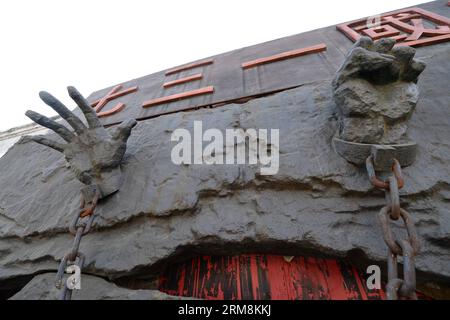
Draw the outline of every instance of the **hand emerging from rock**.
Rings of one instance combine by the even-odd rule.
[[[420,74],[425,68],[425,63],[414,60],[415,49],[407,46],[394,47],[396,41],[388,38],[373,42],[369,37],[361,37],[350,52],[337,74],[333,82],[334,99],[337,107],[339,119],[339,137],[348,141],[366,143],[384,144],[401,143],[406,141],[406,121],[410,118],[418,100],[418,91],[416,83]]]
[[[53,131],[68,143],[54,141],[45,136],[31,136],[25,137],[63,153],[73,172],[82,183],[88,185],[96,185],[100,192],[100,196],[104,197],[118,190],[121,183],[121,171],[120,166],[126,150],[127,141],[133,128],[137,122],[133,119],[128,120],[119,125],[111,135],[101,124],[94,110],[83,96],[73,87],[68,87],[68,93],[82,111],[87,121],[87,126],[64,105],[58,100],[47,92],[40,92],[40,98],[60,115],[74,129],[74,133],[62,124],[29,109],[25,114],[33,121]]]

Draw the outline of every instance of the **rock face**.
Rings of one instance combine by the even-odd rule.
[[[86,256],[84,274],[92,275],[103,292],[95,291],[87,298],[154,298],[154,293],[134,292],[119,289],[109,282],[123,285],[123,279],[152,279],[167,265],[197,254],[235,254],[243,252],[264,252],[292,256],[312,253],[337,257],[360,257],[372,264],[380,264],[384,273],[387,249],[375,214],[385,205],[384,195],[370,184],[365,169],[350,164],[336,154],[330,144],[338,125],[330,78],[239,104],[228,104],[217,108],[175,113],[139,122],[132,132],[121,168],[124,180],[120,191],[99,202],[93,231],[83,238],[80,249]],[[73,238],[68,232],[68,226],[79,205],[79,191],[82,185],[66,165],[62,154],[32,142],[21,140],[0,159],[0,289],[43,272],[56,272],[59,262],[71,246]],[[450,93],[448,89],[450,62],[450,42],[418,49],[416,55],[427,63],[418,83],[422,93],[408,125],[408,136],[419,144],[416,161],[404,170],[405,186],[400,192],[403,208],[409,211],[415,220],[421,243],[421,250],[416,259],[419,285],[450,286]],[[171,151],[176,143],[171,141],[171,133],[178,128],[185,128],[191,131],[195,120],[202,120],[204,129],[251,128],[280,129],[280,169],[275,176],[261,176],[257,165],[174,165],[171,160]],[[36,299],[52,297],[53,273],[38,276],[13,298]],[[402,136],[403,128],[381,135],[388,140]],[[407,115],[414,106],[402,99],[402,109]],[[400,236],[405,236],[404,227],[394,224],[393,231]],[[409,83],[403,87],[405,96],[413,84]],[[369,123],[360,125],[370,128],[375,127]],[[105,294],[112,286],[112,295]]]
[[[183,298],[177,297],[171,296],[156,290],[130,290],[119,287],[98,277],[87,275],[82,275],[82,290],[73,291],[72,300],[179,300]],[[54,285],[55,273],[45,273],[35,277],[19,292],[12,297],[11,300],[54,300],[58,298],[59,292]]]
[[[362,143],[387,144],[406,143],[407,120],[409,120],[416,106],[419,96],[419,91],[416,84],[419,76],[425,68],[425,63],[413,59],[416,49],[409,47],[394,47],[395,40],[388,38],[382,39],[374,43],[369,37],[362,37],[351,50],[336,76],[333,82],[334,98],[339,114],[339,138],[348,141]]]

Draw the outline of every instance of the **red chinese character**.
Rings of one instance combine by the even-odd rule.
[[[119,102],[116,106],[109,110],[108,111],[100,112],[106,105],[110,101],[122,96],[135,92],[139,89],[137,86],[127,89],[120,91],[118,90],[122,89],[122,85],[117,85],[111,90],[102,98],[93,102],[90,106],[94,107],[98,117],[103,117],[111,115],[119,112],[125,108],[125,104]]]
[[[153,99],[143,102],[142,107],[145,108],[151,107],[157,105],[168,103],[193,97],[201,95],[210,94],[214,93],[214,86],[208,86],[197,89],[174,94]],[[211,64],[215,61],[212,59],[209,59],[198,62],[195,62],[172,69],[166,71],[164,75],[168,76],[179,73],[183,71],[206,66]],[[203,73],[198,73],[192,75],[177,79],[173,80],[163,83],[163,86],[166,90],[167,88],[194,81],[203,80]]]
[[[369,24],[367,19],[361,19],[336,26],[337,28],[353,41],[357,41],[362,35],[369,36],[373,40],[377,40],[383,38],[392,38],[397,41],[397,45],[420,46],[433,44],[450,40],[450,19],[419,8],[414,8],[410,9],[406,9],[382,15],[379,20],[379,25],[374,27]]]

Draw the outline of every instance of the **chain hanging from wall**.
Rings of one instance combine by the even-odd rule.
[[[407,46],[395,46],[395,40],[387,38],[374,42],[369,37],[361,37],[351,50],[333,80],[333,94],[338,120],[338,131],[333,140],[333,145],[336,152],[349,162],[359,166],[365,166],[372,186],[385,191],[386,205],[382,207],[378,215],[385,242],[388,248],[387,262],[388,270],[387,275],[388,281],[386,288],[387,298],[391,300],[402,298],[417,299],[416,292],[415,257],[419,251],[419,242],[414,222],[410,214],[400,206],[399,191],[404,185],[401,168],[411,165],[415,159],[418,145],[407,137],[407,123],[415,109],[419,95],[417,84],[418,78],[426,65],[422,62],[414,59],[415,49]],[[390,222],[401,218],[408,234],[408,239],[397,239],[391,231]],[[399,278],[397,267],[397,257],[402,255],[403,265],[403,279]],[[375,170],[392,173],[385,182],[376,176]]]
[[[79,248],[82,237],[86,235],[90,232],[95,215],[95,211],[97,204],[100,195],[96,186],[89,186],[85,191],[90,194],[91,201],[86,201],[85,195],[82,192],[80,210],[76,212],[69,228],[70,233],[74,236],[74,241],[71,250],[65,255],[60,263],[56,277],[56,281],[55,286],[59,289],[63,288],[60,296],[60,300],[70,300],[71,298],[73,289],[80,289],[79,282],[80,279],[75,276],[71,277],[63,284],[63,276],[68,267],[75,265],[81,273],[85,258],[83,253],[79,252]],[[77,272],[77,269],[72,271]]]
[[[70,225],[69,230],[74,237],[74,241],[71,249],[63,258],[59,266],[56,279],[56,286],[62,289],[60,299],[67,300],[72,298],[72,289],[77,288],[76,277],[70,277],[63,286],[63,280],[64,273],[83,268],[85,257],[79,250],[81,239],[91,231],[97,205],[100,200],[118,191],[122,182],[121,164],[127,147],[127,142],[133,128],[137,123],[135,119],[130,119],[120,124],[116,129],[107,130],[101,124],[95,111],[84,97],[73,87],[68,87],[69,94],[81,110],[85,117],[86,123],[79,118],[63,104],[47,92],[41,92],[40,96],[42,100],[59,114],[74,130],[73,132],[60,122],[54,120],[30,110],[25,113],[33,121],[55,132],[65,143],[59,140],[55,140],[50,136],[29,136],[25,138],[51,148],[63,154],[76,178],[85,185],[81,190],[81,204]]]
[[[416,292],[415,257],[419,251],[419,244],[418,237],[414,222],[409,213],[400,207],[399,190],[404,186],[400,163],[395,159],[393,159],[392,174],[387,181],[382,181],[376,176],[373,164],[373,157],[371,154],[366,161],[366,168],[372,185],[385,191],[386,205],[379,211],[378,218],[382,228],[384,240],[388,248],[387,262],[388,274],[388,282],[386,286],[387,299],[392,300],[397,300],[399,296],[412,299],[417,299]],[[396,239],[391,230],[390,224],[390,220],[396,221],[401,218],[408,234],[408,239]],[[398,277],[397,258],[400,254],[403,258],[403,280]]]

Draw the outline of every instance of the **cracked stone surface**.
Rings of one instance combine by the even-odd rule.
[[[419,76],[425,68],[425,63],[414,58],[416,51],[413,47],[394,47],[396,40],[385,38],[374,42],[368,37],[361,37],[350,51],[341,67],[338,71],[333,82],[334,99],[338,110],[339,126],[338,134],[341,139],[348,141],[361,143],[392,144],[406,142],[407,121],[410,119],[419,98],[419,89],[416,84]]]
[[[131,290],[119,287],[101,278],[89,275],[82,275],[82,285],[81,290],[74,290],[72,296],[72,300],[183,300],[187,298],[171,296],[156,290]],[[58,298],[59,294],[59,290],[54,287],[55,273],[45,273],[35,277],[20,291],[10,298],[12,300],[54,300]]]
[[[229,104],[219,108],[182,112],[139,122],[132,132],[122,166],[124,183],[120,191],[99,203],[94,231],[83,238],[80,249],[86,256],[85,272],[112,280],[127,277],[158,274],[169,263],[200,253],[209,254],[251,252],[268,252],[276,254],[295,255],[312,252],[342,257],[355,250],[361,251],[372,263],[385,263],[386,249],[376,215],[384,203],[384,194],[372,187],[364,170],[348,163],[334,152],[330,142],[338,127],[332,91],[332,79],[325,79],[241,104]],[[58,263],[71,245],[72,237],[68,232],[68,225],[79,204],[80,183],[66,166],[60,153],[31,142],[21,141],[9,150],[0,160],[0,282],[43,272],[56,271]],[[428,65],[419,79],[420,98],[408,125],[408,136],[418,143],[418,155],[413,165],[404,169],[406,185],[400,192],[402,205],[415,219],[421,243],[421,251],[416,260],[419,283],[436,282],[443,286],[450,286],[450,91],[448,87],[448,71],[450,67],[450,43],[418,48],[416,55]],[[174,165],[170,159],[171,148],[176,144],[169,139],[175,128],[186,128],[192,132],[194,120],[202,120],[204,129],[249,128],[280,128],[280,167],[277,175],[261,177],[258,166],[238,165]],[[37,290],[19,293],[15,298],[46,298],[50,294],[36,279],[28,286]],[[394,233],[405,236],[405,230],[395,222]],[[132,297],[133,293],[123,293],[123,297]],[[133,297],[146,297],[144,292]]]

